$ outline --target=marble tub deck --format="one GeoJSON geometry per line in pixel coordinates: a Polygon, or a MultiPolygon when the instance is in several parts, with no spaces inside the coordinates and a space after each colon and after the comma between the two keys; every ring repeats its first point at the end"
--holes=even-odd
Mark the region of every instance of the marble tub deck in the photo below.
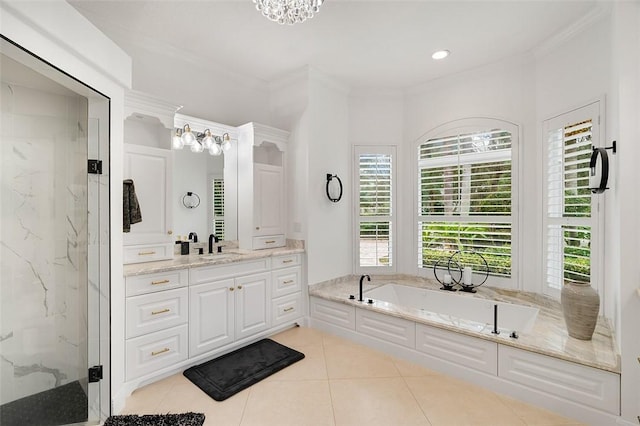
{"type": "MultiPolygon", "coordinates": [[[[373,304],[349,300],[349,294],[358,295],[359,276],[349,276],[312,285],[309,288],[309,295],[370,310],[483,339],[615,373],[620,373],[620,360],[611,326],[605,318],[599,318],[592,340],[584,341],[570,337],[567,332],[560,303],[548,297],[538,294],[480,286],[475,294],[458,292],[452,293],[459,297],[475,297],[540,308],[533,329],[529,332],[518,332],[518,339],[510,338],[508,333],[492,334],[490,326],[478,331],[478,324],[473,322],[408,307],[400,306],[387,302],[375,300],[373,304]]],[[[435,281],[411,276],[371,276],[371,282],[365,281],[363,288],[365,292],[385,284],[391,283],[434,290],[439,290],[440,284],[435,281]]]]}

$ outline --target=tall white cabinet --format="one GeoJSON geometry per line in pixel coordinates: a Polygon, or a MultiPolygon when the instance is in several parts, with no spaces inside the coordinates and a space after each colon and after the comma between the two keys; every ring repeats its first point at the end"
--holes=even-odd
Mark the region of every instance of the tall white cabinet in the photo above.
{"type": "Polygon", "coordinates": [[[127,94],[125,100],[125,119],[123,178],[133,180],[142,215],[142,222],[131,225],[130,231],[123,234],[123,253],[124,263],[134,263],[167,259],[173,257],[173,230],[171,201],[172,193],[173,154],[170,148],[170,143],[175,112],[179,107],[164,102],[141,93],[132,91],[127,94]]]}
{"type": "Polygon", "coordinates": [[[255,123],[248,123],[238,127],[238,232],[240,248],[249,249],[260,249],[285,246],[286,225],[285,192],[285,163],[286,147],[289,135],[286,131],[255,123]]]}

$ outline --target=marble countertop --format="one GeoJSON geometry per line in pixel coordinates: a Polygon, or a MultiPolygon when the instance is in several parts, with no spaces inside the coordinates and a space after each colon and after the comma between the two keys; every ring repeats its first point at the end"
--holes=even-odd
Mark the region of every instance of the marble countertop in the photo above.
{"type": "MultiPolygon", "coordinates": [[[[309,287],[309,295],[363,308],[479,338],[596,368],[620,374],[620,357],[617,351],[614,334],[608,320],[600,317],[591,341],[583,341],[568,336],[560,304],[558,301],[539,294],[480,286],[475,294],[455,292],[458,297],[476,297],[540,308],[533,329],[529,332],[519,332],[517,339],[511,338],[508,333],[492,334],[491,327],[483,327],[479,331],[477,323],[421,310],[376,300],[373,304],[349,300],[349,295],[358,293],[359,276],[349,276],[316,284],[309,287]]],[[[435,281],[412,276],[371,276],[371,282],[364,282],[364,292],[385,284],[392,283],[434,290],[440,289],[440,284],[435,281]]]]}
{"type": "Polygon", "coordinates": [[[288,246],[279,248],[256,250],[234,249],[230,249],[220,254],[209,254],[199,255],[195,254],[187,255],[175,255],[173,259],[141,263],[124,265],[124,276],[133,276],[153,273],[170,271],[179,269],[219,265],[283,255],[287,255],[300,253],[304,253],[305,249],[301,248],[288,246]]]}

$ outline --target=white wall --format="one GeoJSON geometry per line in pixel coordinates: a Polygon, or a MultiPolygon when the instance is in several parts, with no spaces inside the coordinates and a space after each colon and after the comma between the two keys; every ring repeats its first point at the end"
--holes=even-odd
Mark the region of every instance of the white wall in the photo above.
{"type": "Polygon", "coordinates": [[[612,205],[610,220],[615,224],[610,233],[611,246],[617,246],[612,256],[607,255],[607,263],[611,265],[609,278],[618,289],[616,304],[619,310],[617,333],[619,337],[621,349],[621,368],[623,373],[621,380],[621,401],[622,417],[630,424],[636,424],[640,411],[640,364],[637,359],[640,354],[640,341],[638,329],[640,322],[640,295],[636,292],[640,286],[640,265],[638,261],[640,230],[640,221],[638,215],[640,208],[638,185],[640,178],[638,163],[640,159],[640,53],[640,3],[636,2],[615,3],[612,15],[612,88],[611,105],[615,113],[609,136],[619,142],[619,152],[614,173],[614,186],[611,192],[612,205]]]}
{"type": "Polygon", "coordinates": [[[307,176],[308,174],[307,229],[308,283],[312,284],[350,274],[353,269],[353,264],[351,239],[345,236],[352,235],[351,217],[352,195],[347,188],[351,188],[351,147],[348,141],[348,102],[345,89],[319,73],[311,72],[309,81],[308,132],[309,143],[307,176]],[[337,174],[341,179],[345,189],[342,199],[339,203],[330,202],[325,193],[326,177],[328,173],[337,174]]]}

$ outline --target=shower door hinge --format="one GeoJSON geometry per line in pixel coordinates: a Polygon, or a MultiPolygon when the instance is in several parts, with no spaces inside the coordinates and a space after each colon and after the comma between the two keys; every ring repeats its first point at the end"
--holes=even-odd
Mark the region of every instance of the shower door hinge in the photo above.
{"type": "Polygon", "coordinates": [[[88,369],[88,381],[91,383],[100,381],[103,377],[103,366],[101,365],[97,365],[99,366],[94,366],[88,369]]]}
{"type": "Polygon", "coordinates": [[[88,173],[91,174],[102,174],[102,161],[100,160],[95,160],[89,159],[88,162],[88,173]]]}

